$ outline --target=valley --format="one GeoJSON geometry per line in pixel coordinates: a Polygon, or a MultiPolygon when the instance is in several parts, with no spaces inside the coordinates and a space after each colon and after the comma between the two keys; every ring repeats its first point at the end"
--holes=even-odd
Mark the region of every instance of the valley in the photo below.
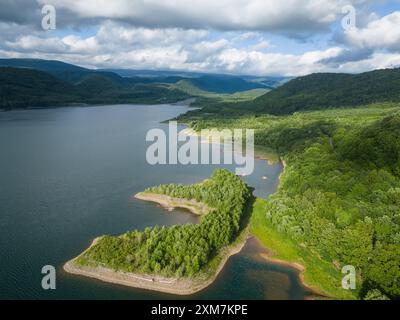
{"type": "MultiPolygon", "coordinates": [[[[312,291],[323,297],[342,299],[399,299],[400,254],[399,250],[400,218],[399,192],[400,188],[400,109],[398,91],[399,69],[378,70],[357,75],[331,74],[315,74],[290,80],[275,79],[276,88],[260,79],[222,75],[151,73],[143,70],[133,74],[126,71],[91,70],[58,62],[17,60],[1,60],[8,66],[0,67],[1,96],[3,109],[47,108],[68,105],[92,105],[114,103],[128,104],[138,102],[145,104],[162,104],[191,99],[191,107],[170,118],[198,133],[211,128],[222,129],[254,129],[257,148],[264,150],[268,158],[281,161],[285,168],[279,179],[276,192],[268,198],[256,198],[250,214],[249,230],[270,252],[268,260],[293,266],[301,272],[301,281],[312,291]],[[358,289],[349,291],[339,287],[343,276],[341,269],[347,265],[356,266],[358,289]]],[[[201,274],[195,290],[188,289],[185,294],[193,293],[211,284],[218,268],[217,259],[227,260],[216,254],[234,240],[233,234],[238,232],[236,220],[234,232],[226,236],[218,231],[221,239],[209,246],[210,231],[198,230],[203,222],[182,227],[144,229],[143,234],[137,231],[117,237],[109,236],[99,238],[98,243],[77,260],[82,265],[106,265],[108,270],[169,278],[184,279],[184,287],[191,287],[186,280],[201,274]],[[176,250],[173,254],[165,252],[165,238],[174,238],[177,231],[185,246],[190,243],[185,237],[192,239],[199,233],[198,249],[176,250]],[[149,248],[145,239],[156,239],[161,249],[149,248]],[[126,263],[128,254],[134,256],[135,263],[126,263]],[[184,252],[196,255],[191,258],[180,256],[184,252]],[[172,255],[180,261],[163,260],[172,255]],[[122,252],[120,256],[107,256],[115,252],[122,252]]],[[[179,199],[185,190],[182,186],[164,185],[150,192],[173,198],[152,200],[149,193],[139,197],[173,207],[181,207],[204,213],[199,221],[207,220],[221,204],[191,195],[185,200],[179,199]]],[[[213,193],[218,194],[223,188],[222,183],[213,193]]],[[[164,292],[180,293],[166,288],[164,292]]],[[[262,175],[262,180],[269,180],[268,175],[262,175]]]]}

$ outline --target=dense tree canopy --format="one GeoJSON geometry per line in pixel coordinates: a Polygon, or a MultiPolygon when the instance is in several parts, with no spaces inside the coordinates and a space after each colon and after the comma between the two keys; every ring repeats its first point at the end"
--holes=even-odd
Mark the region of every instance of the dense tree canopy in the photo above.
{"type": "Polygon", "coordinates": [[[202,183],[189,186],[179,185],[163,185],[147,189],[146,192],[168,195],[177,198],[193,199],[205,203],[214,210],[202,218],[200,224],[189,224],[181,226],[146,228],[143,232],[137,231],[128,232],[118,237],[108,236],[103,237],[100,241],[76,261],[84,265],[102,265],[118,270],[148,274],[159,274],[167,276],[193,276],[204,268],[211,259],[216,256],[221,249],[232,242],[238,234],[247,202],[251,196],[251,189],[238,177],[226,170],[216,170],[210,179],[202,183]]]}
{"type": "Polygon", "coordinates": [[[400,68],[392,69],[377,70],[360,74],[318,73],[296,78],[269,92],[251,101],[232,103],[227,103],[215,101],[205,101],[199,105],[204,108],[200,110],[191,111],[192,116],[201,116],[207,113],[213,113],[221,116],[246,115],[252,114],[257,115],[269,114],[280,115],[288,115],[296,112],[300,112],[312,110],[324,110],[332,108],[349,108],[357,106],[375,103],[394,102],[400,102],[400,68]]]}
{"type": "Polygon", "coordinates": [[[86,75],[78,82],[69,82],[42,71],[22,68],[0,67],[0,109],[4,109],[8,110],[22,108],[39,107],[62,106],[80,103],[90,104],[127,103],[164,103],[180,101],[189,97],[189,95],[167,84],[155,83],[137,83],[136,79],[126,80],[111,73],[90,73],[86,75]]]}
{"type": "Polygon", "coordinates": [[[378,291],[389,298],[400,298],[400,116],[398,106],[388,104],[348,110],[340,109],[302,113],[279,117],[269,115],[255,116],[224,117],[206,116],[202,119],[189,117],[190,124],[197,129],[205,127],[241,127],[254,128],[256,132],[256,143],[265,146],[273,147],[285,160],[287,164],[278,192],[268,201],[265,217],[277,230],[287,235],[297,243],[336,266],[338,270],[345,265],[355,265],[362,282],[361,298],[370,292],[368,298],[373,298],[378,291]]]}

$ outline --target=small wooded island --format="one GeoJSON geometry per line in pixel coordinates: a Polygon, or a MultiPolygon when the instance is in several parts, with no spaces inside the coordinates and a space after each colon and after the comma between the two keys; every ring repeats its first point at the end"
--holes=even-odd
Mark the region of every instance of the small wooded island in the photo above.
{"type": "Polygon", "coordinates": [[[135,287],[182,295],[192,294],[203,289],[213,282],[229,257],[242,249],[246,236],[246,210],[253,197],[251,189],[237,176],[227,170],[218,169],[214,172],[211,178],[197,184],[187,186],[169,184],[150,188],[135,196],[139,199],[156,202],[166,207],[184,207],[199,215],[201,221],[197,224],[178,225],[170,227],[148,227],[142,232],[137,230],[128,232],[119,236],[103,236],[94,240],[91,246],[80,255],[65,264],[63,269],[67,272],[94,278],[104,281],[135,287]]]}

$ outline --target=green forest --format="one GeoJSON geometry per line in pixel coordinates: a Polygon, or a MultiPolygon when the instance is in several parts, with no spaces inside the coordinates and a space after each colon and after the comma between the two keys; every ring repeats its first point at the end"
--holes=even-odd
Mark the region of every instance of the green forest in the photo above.
{"type": "MultiPolygon", "coordinates": [[[[204,128],[252,128],[256,130],[256,144],[272,148],[277,151],[286,165],[278,190],[265,204],[258,222],[264,226],[258,234],[265,238],[278,237],[286,238],[300,254],[302,262],[307,262],[307,256],[313,256],[312,265],[306,265],[314,274],[306,274],[306,278],[319,280],[312,283],[328,296],[349,297],[338,290],[342,266],[351,265],[356,267],[358,276],[357,297],[362,299],[377,298],[400,299],[400,110],[398,104],[388,103],[358,107],[351,109],[330,109],[322,111],[300,112],[288,116],[260,115],[218,115],[205,113],[200,116],[186,115],[181,119],[197,130],[204,128]]],[[[289,247],[282,245],[283,251],[289,247]]]]}
{"type": "Polygon", "coordinates": [[[157,83],[136,83],[135,79],[128,80],[120,79],[115,75],[96,73],[85,75],[78,83],[67,82],[48,73],[32,69],[0,67],[0,109],[9,110],[23,108],[28,108],[60,106],[64,106],[78,104],[105,104],[142,103],[146,104],[169,103],[180,101],[189,98],[189,95],[167,84],[157,83]]]}
{"type": "Polygon", "coordinates": [[[116,270],[145,274],[153,274],[171,277],[192,277],[201,272],[207,272],[210,261],[217,256],[221,249],[234,242],[242,227],[245,210],[252,196],[251,189],[237,176],[226,170],[216,170],[210,178],[201,183],[188,186],[182,185],[162,185],[145,190],[145,192],[161,194],[177,198],[192,199],[206,204],[214,210],[201,218],[200,223],[196,224],[177,225],[172,227],[148,227],[143,232],[135,230],[119,236],[104,236],[92,247],[77,259],[76,264],[94,266],[100,265],[116,270]]]}
{"type": "MultiPolygon", "coordinates": [[[[377,70],[360,74],[313,74],[291,80],[275,79],[270,86],[262,80],[222,76],[206,76],[188,77],[160,75],[152,78],[127,77],[108,71],[95,71],[53,61],[20,60],[15,59],[0,67],[0,109],[69,105],[77,103],[98,104],[125,103],[166,103],[196,97],[192,107],[199,108],[177,118],[196,130],[215,128],[242,128],[255,129],[255,143],[278,154],[285,166],[277,192],[265,202],[257,199],[252,218],[252,229],[267,247],[274,249],[276,254],[284,259],[301,263],[306,267],[305,280],[327,296],[341,298],[380,299],[400,299],[400,69],[377,70]],[[341,267],[351,264],[357,268],[357,289],[353,292],[344,292],[341,288],[341,267]]],[[[145,191],[203,202],[215,210],[200,219],[200,223],[181,226],[147,228],[143,231],[131,231],[119,236],[106,236],[76,261],[83,265],[103,265],[116,270],[171,276],[192,276],[207,269],[223,248],[234,241],[242,226],[244,212],[251,197],[251,191],[240,179],[228,171],[217,170],[209,180],[192,186],[166,185],[151,188],[145,191]]]]}
{"type": "Polygon", "coordinates": [[[295,78],[271,91],[250,101],[222,101],[215,99],[202,99],[198,101],[195,106],[203,108],[200,110],[192,111],[192,116],[201,115],[205,113],[213,113],[221,116],[246,115],[252,114],[257,115],[271,114],[278,115],[288,115],[298,112],[314,110],[324,110],[332,108],[349,108],[376,103],[387,103],[400,102],[400,68],[393,69],[385,69],[356,74],[317,73],[295,78]]]}
{"type": "Polygon", "coordinates": [[[85,104],[93,105],[116,104],[164,104],[177,102],[191,98],[196,97],[205,102],[212,98],[222,102],[231,102],[248,101],[264,94],[271,88],[278,86],[283,79],[264,77],[245,77],[226,75],[160,71],[119,69],[107,70],[89,69],[59,61],[32,59],[0,59],[0,110],[7,110],[27,108],[41,108],[85,104]]]}

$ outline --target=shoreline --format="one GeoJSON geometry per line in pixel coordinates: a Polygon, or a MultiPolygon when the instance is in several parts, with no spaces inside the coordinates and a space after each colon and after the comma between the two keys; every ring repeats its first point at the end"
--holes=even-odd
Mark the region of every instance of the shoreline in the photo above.
{"type": "MultiPolygon", "coordinates": [[[[296,262],[275,258],[273,257],[277,254],[273,250],[263,244],[261,240],[254,233],[253,235],[258,241],[261,247],[262,247],[268,252],[260,254],[262,258],[269,262],[280,265],[289,267],[300,272],[298,274],[301,285],[308,290],[309,290],[312,295],[310,295],[310,299],[313,299],[313,297],[318,297],[330,299],[331,297],[322,292],[319,288],[314,287],[308,284],[305,280],[305,276],[306,268],[302,263],[296,262]]],[[[277,184],[275,192],[277,192],[280,184],[282,183],[282,179],[284,174],[287,167],[287,162],[283,159],[279,159],[282,166],[282,170],[278,178],[277,184]]]]}
{"type": "Polygon", "coordinates": [[[224,268],[230,257],[240,252],[246,244],[248,232],[247,228],[239,235],[240,241],[224,248],[215,258],[221,259],[215,271],[210,275],[203,273],[191,279],[187,278],[170,278],[154,275],[147,275],[118,271],[99,266],[96,267],[76,266],[75,261],[97,243],[102,237],[95,238],[89,247],[76,257],[66,262],[63,266],[63,270],[70,274],[87,277],[109,283],[126,286],[134,288],[154,291],[182,296],[186,296],[194,294],[210,286],[217,278],[224,268]]]}
{"type": "MultiPolygon", "coordinates": [[[[219,140],[220,136],[219,135],[215,136],[211,135],[203,135],[191,128],[185,124],[186,127],[177,134],[183,137],[193,137],[198,138],[201,144],[210,144],[223,146],[226,145],[219,140]]],[[[254,145],[254,160],[261,160],[266,161],[270,166],[275,165],[281,162],[281,160],[279,156],[273,149],[267,148],[261,145],[254,145]]],[[[232,144],[226,144],[229,146],[232,144]]]]}
{"type": "Polygon", "coordinates": [[[0,112],[18,111],[39,110],[55,109],[64,108],[71,108],[96,107],[115,106],[119,105],[124,106],[134,106],[138,105],[153,106],[173,105],[178,106],[185,106],[190,107],[195,102],[196,98],[189,98],[181,100],[174,102],[145,102],[123,103],[118,103],[114,102],[110,103],[89,103],[85,102],[79,103],[81,102],[66,104],[37,107],[32,106],[28,107],[7,109],[8,108],[0,108],[0,112]]]}
{"type": "Polygon", "coordinates": [[[318,290],[318,288],[315,288],[310,285],[306,283],[304,274],[306,270],[306,267],[300,263],[296,262],[292,262],[276,258],[274,258],[274,254],[266,247],[261,243],[259,239],[255,236],[260,243],[260,245],[268,251],[268,253],[261,253],[260,256],[267,261],[271,263],[279,265],[288,267],[298,271],[298,274],[301,285],[305,288],[310,291],[311,295],[310,296],[311,300],[313,297],[330,298],[330,297],[323,293],[318,290]]]}
{"type": "MultiPolygon", "coordinates": [[[[222,249],[214,259],[220,260],[215,270],[208,270],[206,265],[206,271],[192,278],[171,278],[153,275],[140,274],[114,270],[109,268],[99,266],[93,267],[76,265],[75,262],[79,257],[83,255],[101,239],[101,237],[95,238],[90,245],[78,256],[66,262],[63,266],[63,270],[67,273],[99,280],[104,282],[136,288],[183,296],[188,296],[203,290],[212,284],[223,270],[230,257],[240,252],[246,244],[249,232],[247,226],[238,236],[236,241],[222,249]]],[[[134,195],[134,198],[145,201],[154,202],[171,211],[175,208],[184,208],[199,216],[207,214],[213,210],[204,204],[193,200],[181,199],[159,194],[151,193],[141,192],[134,195]]]]}
{"type": "MultiPolygon", "coordinates": [[[[66,262],[63,267],[64,271],[71,274],[87,277],[109,283],[147,290],[182,296],[189,296],[205,289],[212,284],[223,270],[230,257],[240,252],[246,244],[250,234],[249,229],[248,225],[238,236],[236,242],[222,249],[221,252],[213,259],[220,259],[219,263],[215,270],[211,270],[210,274],[202,273],[192,279],[188,278],[169,278],[156,275],[148,275],[117,271],[100,266],[94,267],[78,266],[73,262],[95,245],[101,237],[94,239],[89,247],[78,256],[66,262]]],[[[139,192],[132,197],[136,199],[156,203],[171,212],[174,208],[183,208],[188,210],[192,213],[200,216],[210,213],[212,209],[201,203],[194,200],[181,199],[159,194],[144,192],[139,192]]],[[[299,263],[282,260],[273,258],[273,252],[268,247],[264,246],[258,237],[254,235],[261,247],[265,249],[268,253],[260,253],[260,256],[267,261],[276,264],[287,266],[299,272],[299,280],[302,286],[311,292],[311,300],[314,296],[323,297],[328,297],[306,283],[304,277],[305,267],[299,263]]],[[[286,162],[281,159],[277,162],[282,165],[282,171],[279,175],[276,188],[278,188],[286,167],[286,162]]],[[[199,134],[192,129],[186,128],[180,133],[189,136],[196,136],[201,138],[199,134]]],[[[255,158],[265,160],[271,165],[269,157],[257,157],[255,154],[255,158]]],[[[206,143],[214,143],[217,141],[211,141],[207,139],[206,143]]]]}
{"type": "Polygon", "coordinates": [[[159,194],[147,192],[139,192],[132,197],[139,200],[153,202],[158,204],[162,207],[169,211],[171,211],[177,208],[181,208],[189,210],[192,213],[196,215],[201,216],[205,215],[213,211],[213,209],[202,203],[192,200],[171,197],[166,195],[159,194]]]}

